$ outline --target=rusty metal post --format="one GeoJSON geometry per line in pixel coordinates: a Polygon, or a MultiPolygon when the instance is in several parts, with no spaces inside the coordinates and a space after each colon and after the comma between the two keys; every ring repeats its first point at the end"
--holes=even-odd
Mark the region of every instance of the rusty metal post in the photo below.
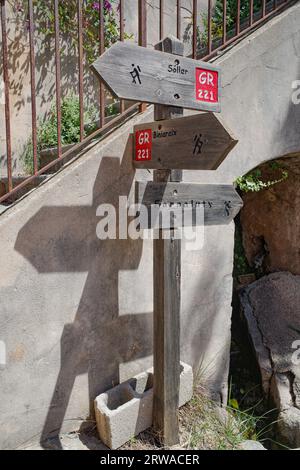
{"type": "MultiPolygon", "coordinates": [[[[101,56],[105,51],[105,42],[104,21],[104,2],[103,0],[99,0],[99,52],[101,56]]],[[[102,128],[105,124],[105,89],[103,83],[100,83],[100,128],[102,128]]]]}
{"type": "Polygon", "coordinates": [[[60,49],[60,35],[59,12],[59,0],[54,0],[54,12],[55,34],[55,55],[56,77],[56,101],[57,123],[57,132],[58,154],[59,159],[62,155],[61,130],[61,72],[60,49]]]}
{"type": "Polygon", "coordinates": [[[1,7],[1,18],[2,40],[2,50],[3,72],[4,85],[5,101],[5,120],[6,136],[7,168],[8,188],[8,192],[13,189],[12,174],[12,157],[11,134],[10,105],[9,83],[8,62],[8,54],[7,35],[6,12],[5,0],[1,0],[0,9],[1,7]]]}
{"type": "MultiPolygon", "coordinates": [[[[147,47],[147,7],[146,0],[138,0],[138,17],[139,21],[138,25],[138,29],[139,45],[143,47],[147,47]]],[[[140,108],[140,112],[145,112],[147,108],[147,104],[145,103],[141,103],[140,108]]]]}

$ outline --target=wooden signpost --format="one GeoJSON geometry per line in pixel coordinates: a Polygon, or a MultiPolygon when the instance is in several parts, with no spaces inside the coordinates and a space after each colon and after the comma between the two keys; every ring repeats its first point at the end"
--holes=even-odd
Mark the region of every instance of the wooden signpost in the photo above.
{"type": "MultiPolygon", "coordinates": [[[[153,240],[153,287],[154,299],[153,322],[153,359],[154,371],[153,404],[153,426],[164,446],[171,446],[179,443],[179,428],[178,417],[180,374],[180,314],[181,292],[181,240],[177,236],[176,229],[172,229],[170,239],[164,239],[162,230],[158,231],[158,238],[153,240]]],[[[155,119],[162,123],[165,119],[169,120],[183,115],[183,108],[155,105],[154,110],[155,119]]],[[[153,177],[154,183],[164,184],[170,181],[179,183],[182,179],[182,171],[171,169],[154,171],[153,177]]],[[[176,54],[182,57],[184,49],[183,43],[172,37],[167,38],[156,45],[156,49],[166,53],[176,54]]]]}
{"type": "Polygon", "coordinates": [[[125,99],[163,105],[178,106],[182,108],[220,112],[220,92],[221,86],[220,69],[208,63],[178,56],[168,53],[145,48],[128,43],[118,42],[107,50],[92,66],[94,70],[110,90],[121,99],[125,99]]]}
{"type": "MultiPolygon", "coordinates": [[[[205,170],[214,170],[220,165],[237,142],[222,122],[213,115],[205,113],[183,118],[183,108],[205,111],[220,112],[221,73],[219,68],[208,63],[194,60],[183,57],[183,43],[171,36],[158,43],[154,51],[127,43],[117,43],[105,52],[92,66],[99,77],[118,98],[155,104],[154,113],[156,122],[137,126],[134,130],[135,145],[133,159],[133,167],[154,169],[153,182],[137,184],[137,200],[149,207],[154,204],[165,204],[171,208],[175,205],[191,204],[193,208],[200,204],[204,209],[204,224],[225,224],[231,222],[243,204],[232,185],[206,185],[182,183],[182,169],[205,170]]],[[[153,279],[154,293],[154,383],[153,424],[164,445],[171,446],[179,443],[178,411],[180,376],[180,295],[181,273],[181,241],[177,234],[178,227],[171,223],[169,229],[172,237],[163,238],[163,229],[159,229],[159,237],[154,239],[154,275],[153,279]]],[[[147,220],[145,228],[152,228],[151,221],[147,220]]]]}
{"type": "MultiPolygon", "coordinates": [[[[195,213],[197,207],[202,206],[204,210],[204,225],[224,225],[230,223],[238,213],[242,207],[243,201],[235,190],[232,185],[211,185],[192,183],[182,183],[170,182],[166,183],[146,182],[137,182],[137,202],[146,206],[148,210],[149,216],[148,224],[140,228],[144,229],[157,228],[157,221],[150,212],[151,206],[156,205],[158,208],[162,206],[168,206],[170,211],[180,207],[183,213],[190,206],[195,213]]],[[[186,224],[184,217],[182,226],[195,225],[196,219],[194,216],[192,220],[188,219],[186,224]]],[[[174,226],[176,226],[176,220],[174,226]]]]}
{"type": "Polygon", "coordinates": [[[225,126],[220,119],[211,113],[204,113],[172,120],[167,120],[146,124],[138,125],[134,127],[134,164],[135,168],[164,169],[209,170],[217,169],[222,162],[237,143],[231,133],[225,126]]]}

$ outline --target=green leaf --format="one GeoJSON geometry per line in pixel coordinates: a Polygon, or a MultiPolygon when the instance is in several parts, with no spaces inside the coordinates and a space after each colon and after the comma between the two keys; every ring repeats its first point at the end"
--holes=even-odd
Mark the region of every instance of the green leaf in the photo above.
{"type": "Polygon", "coordinates": [[[237,410],[239,410],[239,405],[237,400],[235,399],[230,399],[229,401],[229,405],[233,408],[237,410]]]}

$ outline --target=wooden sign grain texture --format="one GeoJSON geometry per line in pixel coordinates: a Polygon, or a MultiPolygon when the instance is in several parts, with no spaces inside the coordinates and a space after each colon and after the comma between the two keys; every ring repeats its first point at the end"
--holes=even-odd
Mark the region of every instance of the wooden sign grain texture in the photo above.
{"type": "Polygon", "coordinates": [[[109,89],[121,99],[173,106],[190,109],[217,112],[221,111],[220,101],[221,97],[221,73],[220,68],[205,62],[142,47],[126,42],[118,42],[112,46],[93,64],[92,68],[109,89]]]}
{"type": "MultiPolygon", "coordinates": [[[[180,207],[184,210],[192,209],[195,214],[197,207],[201,207],[204,212],[204,225],[224,225],[230,223],[238,213],[243,205],[243,201],[232,185],[220,185],[189,183],[178,183],[136,182],[136,189],[137,203],[142,204],[147,207],[149,216],[142,229],[158,228],[152,224],[157,224],[157,219],[155,216],[159,206],[165,210],[169,208],[170,212],[176,210],[180,207]],[[152,219],[150,210],[151,206],[155,206],[152,209],[152,219]]],[[[182,219],[182,226],[194,225],[196,219],[194,215],[192,221],[188,218],[186,224],[184,216],[182,219]]]]}
{"type": "Polygon", "coordinates": [[[237,143],[231,132],[220,119],[212,113],[203,113],[176,119],[142,124],[134,127],[134,147],[133,164],[135,168],[160,169],[210,170],[217,169],[237,143]]]}

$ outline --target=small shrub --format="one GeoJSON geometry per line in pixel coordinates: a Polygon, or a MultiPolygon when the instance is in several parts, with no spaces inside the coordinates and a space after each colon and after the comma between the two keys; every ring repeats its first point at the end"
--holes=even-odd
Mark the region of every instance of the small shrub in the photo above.
{"type": "MultiPolygon", "coordinates": [[[[75,144],[80,141],[80,105],[79,98],[73,95],[69,95],[62,100],[61,109],[61,139],[62,145],[75,144]]],[[[50,113],[44,121],[39,123],[37,131],[38,151],[38,157],[42,150],[50,148],[57,147],[57,120],[56,103],[51,108],[50,113]]],[[[96,123],[97,115],[95,107],[90,107],[84,114],[84,122],[88,124],[85,127],[85,135],[87,135],[96,129],[96,123]]],[[[29,173],[33,173],[33,149],[32,140],[30,139],[25,146],[25,149],[22,157],[26,171],[29,173]]]]}
{"type": "Polygon", "coordinates": [[[257,169],[251,172],[244,176],[242,176],[236,179],[235,183],[240,190],[244,192],[257,192],[271,187],[286,180],[288,177],[288,172],[276,165],[275,161],[274,163],[270,164],[270,168],[273,170],[281,170],[281,177],[276,179],[272,180],[263,181],[262,177],[262,173],[260,169],[257,169]]]}
{"type": "MultiPolygon", "coordinates": [[[[216,2],[211,19],[211,35],[213,41],[223,37],[223,0],[216,0],[216,2]]],[[[226,19],[226,25],[227,37],[232,37],[235,32],[237,21],[237,0],[227,0],[226,19]]],[[[208,46],[208,14],[206,12],[202,14],[203,29],[202,32],[198,26],[197,30],[197,38],[198,48],[200,49],[208,46]]],[[[250,0],[241,0],[240,11],[240,24],[243,25],[243,23],[249,21],[250,15],[250,0]]],[[[262,10],[262,0],[253,0],[253,13],[254,15],[258,13],[262,10]]]]}

